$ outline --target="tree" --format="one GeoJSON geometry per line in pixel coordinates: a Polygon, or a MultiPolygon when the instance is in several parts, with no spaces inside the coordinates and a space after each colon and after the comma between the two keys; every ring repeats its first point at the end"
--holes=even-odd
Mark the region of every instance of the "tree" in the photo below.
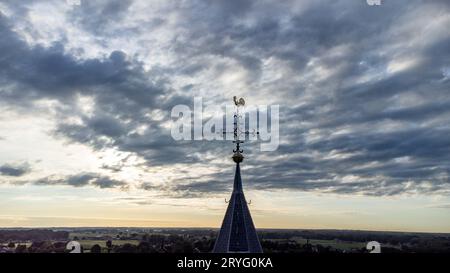
{"type": "Polygon", "coordinates": [[[96,244],[92,246],[90,252],[93,253],[101,253],[101,249],[100,245],[96,244]]]}
{"type": "Polygon", "coordinates": [[[112,248],[113,247],[112,242],[113,241],[109,240],[106,242],[107,250],[108,248],[108,253],[110,253],[112,248]]]}
{"type": "Polygon", "coordinates": [[[136,246],[129,243],[127,243],[115,249],[115,252],[118,253],[135,253],[137,252],[137,248],[136,246]]]}
{"type": "Polygon", "coordinates": [[[145,241],[141,241],[138,245],[137,247],[137,251],[140,253],[148,253],[153,252],[153,250],[149,243],[145,241]]]}
{"type": "Polygon", "coordinates": [[[27,251],[26,245],[18,245],[15,250],[15,253],[26,253],[27,251]]]}

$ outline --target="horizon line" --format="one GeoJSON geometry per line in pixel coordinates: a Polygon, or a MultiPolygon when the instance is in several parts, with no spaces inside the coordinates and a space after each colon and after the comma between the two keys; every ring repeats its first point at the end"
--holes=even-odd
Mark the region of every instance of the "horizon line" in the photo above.
{"type": "MultiPolygon", "coordinates": [[[[1,227],[0,225],[0,230],[13,229],[99,229],[103,228],[108,229],[200,229],[208,229],[219,230],[219,227],[156,227],[134,226],[76,226],[72,227],[68,226],[47,226],[14,227],[1,227]]],[[[450,235],[450,232],[443,232],[421,231],[415,231],[393,230],[379,230],[357,229],[344,229],[322,228],[256,228],[256,230],[264,231],[265,230],[287,230],[292,231],[301,230],[324,231],[342,231],[365,232],[390,233],[409,233],[432,234],[443,234],[450,235]]]]}

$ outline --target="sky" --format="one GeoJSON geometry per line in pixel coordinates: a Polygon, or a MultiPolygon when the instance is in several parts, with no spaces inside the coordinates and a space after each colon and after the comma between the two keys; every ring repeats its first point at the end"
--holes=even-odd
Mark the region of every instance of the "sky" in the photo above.
{"type": "Polygon", "coordinates": [[[241,170],[246,195],[256,228],[299,228],[450,232],[450,2],[446,0],[384,0],[380,6],[370,6],[362,0],[245,1],[163,1],[125,0],[65,1],[61,0],[25,1],[0,0],[0,227],[108,226],[185,227],[219,227],[227,205],[224,200],[230,196],[235,166],[231,159],[233,144],[228,141],[175,141],[171,136],[171,109],[180,103],[192,107],[195,97],[202,97],[205,106],[230,104],[233,96],[244,97],[250,105],[280,105],[280,145],[276,151],[260,151],[258,140],[243,144],[245,157],[241,170]]]}

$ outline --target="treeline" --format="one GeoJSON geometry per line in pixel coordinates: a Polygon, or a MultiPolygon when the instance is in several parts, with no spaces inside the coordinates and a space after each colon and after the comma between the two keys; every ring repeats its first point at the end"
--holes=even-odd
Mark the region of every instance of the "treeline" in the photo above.
{"type": "Polygon", "coordinates": [[[299,237],[307,239],[326,240],[337,240],[353,242],[362,242],[377,241],[381,243],[396,245],[403,244],[415,244],[423,241],[434,242],[438,242],[445,245],[450,245],[450,235],[446,234],[411,233],[393,232],[363,231],[339,230],[275,230],[273,231],[258,231],[260,238],[268,240],[273,239],[291,239],[295,237],[299,237]]]}
{"type": "Polygon", "coordinates": [[[69,237],[69,232],[65,231],[55,231],[48,229],[21,229],[19,230],[0,230],[0,242],[5,242],[18,241],[22,242],[27,241],[36,241],[61,240],[66,241],[69,237]]]}

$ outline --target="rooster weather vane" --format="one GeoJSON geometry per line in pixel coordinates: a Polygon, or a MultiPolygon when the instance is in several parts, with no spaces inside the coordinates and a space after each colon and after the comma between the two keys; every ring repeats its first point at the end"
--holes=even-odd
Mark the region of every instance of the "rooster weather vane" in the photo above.
{"type": "Polygon", "coordinates": [[[235,95],[233,98],[234,102],[237,107],[241,106],[245,106],[245,100],[242,98],[241,97],[238,101],[236,96],[235,95]]]}
{"type": "Polygon", "coordinates": [[[223,131],[224,136],[226,134],[233,133],[234,138],[233,143],[235,143],[236,147],[233,151],[233,160],[237,163],[239,163],[243,161],[244,156],[242,155],[243,151],[240,147],[240,144],[245,142],[239,138],[242,135],[253,135],[258,134],[259,136],[259,132],[254,129],[253,128],[252,132],[248,131],[242,131],[239,125],[240,125],[240,120],[242,116],[239,112],[240,107],[244,107],[245,105],[245,101],[242,97],[238,99],[236,95],[235,97],[234,95],[233,100],[236,107],[236,111],[234,114],[234,128],[233,132],[229,132],[223,131]]]}

